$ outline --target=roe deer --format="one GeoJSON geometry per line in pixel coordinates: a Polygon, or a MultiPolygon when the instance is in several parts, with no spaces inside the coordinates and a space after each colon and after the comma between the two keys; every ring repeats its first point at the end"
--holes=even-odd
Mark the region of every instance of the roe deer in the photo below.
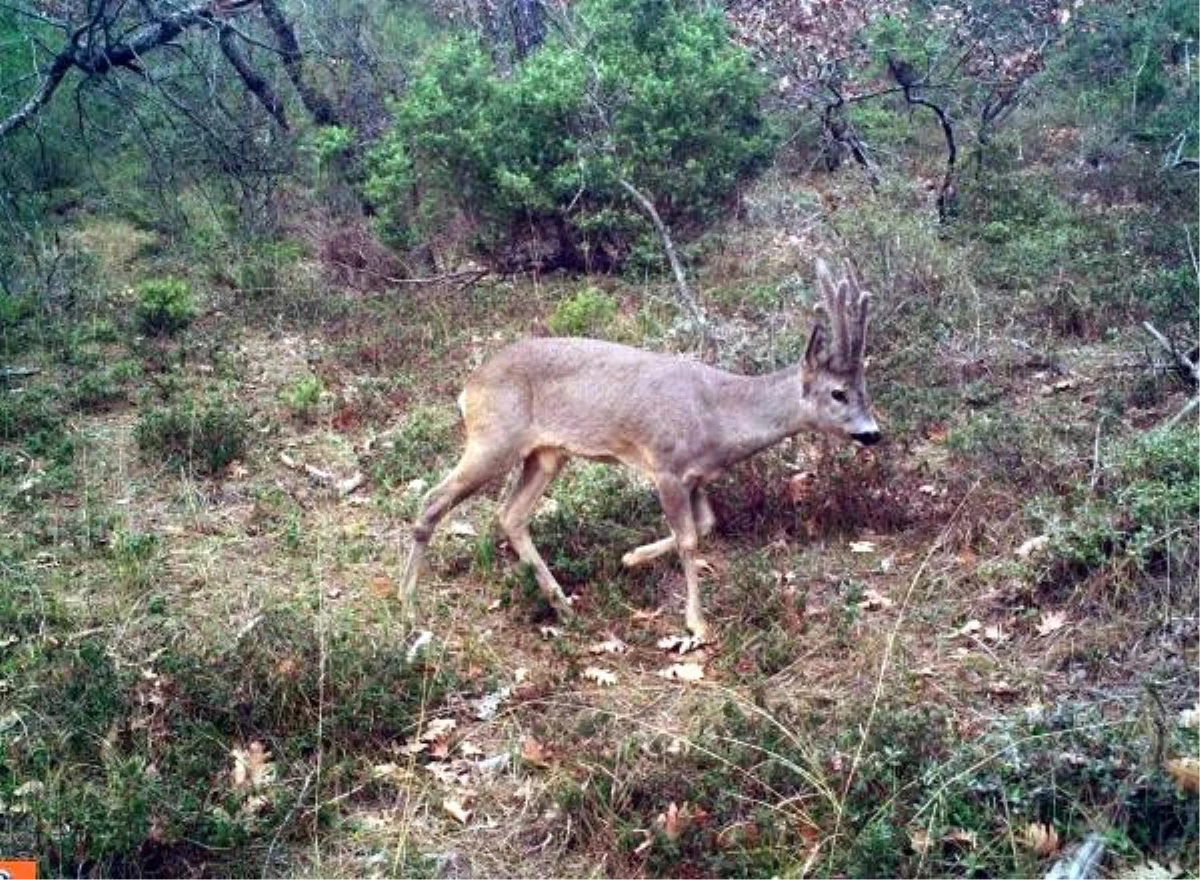
{"type": "Polygon", "coordinates": [[[470,377],[459,399],[467,433],[465,450],[456,467],[423,498],[423,508],[413,526],[413,542],[400,588],[410,614],[425,549],[438,523],[454,507],[490,481],[519,466],[521,470],[498,514],[499,522],[519,558],[531,566],[542,593],[562,618],[573,614],[570,603],[531,540],[528,527],[537,501],[571,456],[627,464],[648,475],[655,484],[672,535],[626,553],[623,564],[634,567],[676,549],[687,581],[686,626],[700,642],[710,637],[701,607],[696,555],[698,540],[712,529],[715,519],[703,486],[729,466],[805,429],[836,432],[868,445],[878,442],[880,433],[867,401],[863,357],[869,298],[850,271],[837,283],[822,260],[815,265],[829,328],[819,322],[813,327],[802,363],[764,376],[740,376],[677,356],[649,352],[607,342],[576,338],[530,338],[499,351],[470,377]]]}

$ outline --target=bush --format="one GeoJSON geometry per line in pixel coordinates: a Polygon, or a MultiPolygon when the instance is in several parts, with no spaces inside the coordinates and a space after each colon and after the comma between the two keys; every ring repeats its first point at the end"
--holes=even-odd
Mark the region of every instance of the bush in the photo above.
{"type": "Polygon", "coordinates": [[[402,241],[432,219],[421,214],[445,203],[482,222],[483,243],[495,252],[518,236],[548,237],[549,262],[581,269],[623,258],[648,226],[618,182],[625,178],[653,198],[668,223],[686,226],[710,219],[742,179],[762,166],[771,152],[771,140],[757,105],[763,86],[746,53],[729,41],[721,14],[663,0],[586,0],[570,11],[577,40],[554,35],[507,78],[495,74],[487,54],[472,41],[453,40],[436,53],[400,103],[394,128],[368,156],[364,193],[377,207],[388,235],[402,241]],[[425,201],[413,204],[418,190],[425,201]]]}
{"type": "Polygon", "coordinates": [[[1170,570],[1174,578],[1194,579],[1197,565],[1197,538],[1195,524],[1200,512],[1200,440],[1193,426],[1184,425],[1168,429],[1162,428],[1110,445],[1106,458],[1109,469],[1097,493],[1074,499],[1074,510],[1063,511],[1060,504],[1043,498],[1034,504],[1034,517],[1043,521],[1045,530],[1050,536],[1052,552],[1047,564],[1050,579],[1058,579],[1072,571],[1119,570],[1131,564],[1136,571],[1170,570]]]}
{"type": "Polygon", "coordinates": [[[158,456],[170,464],[204,474],[214,474],[245,453],[250,431],[248,418],[239,406],[211,397],[202,403],[188,395],[170,405],[151,409],[141,416],[136,427],[136,437],[139,448],[144,452],[158,456]]]}
{"type": "Polygon", "coordinates": [[[553,334],[565,336],[589,336],[600,335],[615,319],[617,311],[616,301],[609,295],[594,287],[589,286],[560,301],[547,321],[547,326],[553,334]]]}
{"type": "Polygon", "coordinates": [[[145,280],[136,286],[138,325],[145,334],[156,336],[170,336],[190,325],[197,311],[189,283],[181,279],[166,278],[145,280]]]}

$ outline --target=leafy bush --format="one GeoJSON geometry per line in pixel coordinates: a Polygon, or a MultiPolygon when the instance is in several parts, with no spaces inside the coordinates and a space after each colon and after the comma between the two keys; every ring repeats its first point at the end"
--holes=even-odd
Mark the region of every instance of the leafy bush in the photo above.
{"type": "Polygon", "coordinates": [[[547,326],[553,334],[566,336],[584,336],[601,335],[616,317],[616,301],[608,294],[594,287],[589,286],[582,289],[573,295],[560,300],[547,322],[547,326]]]}
{"type": "Polygon", "coordinates": [[[484,50],[466,39],[449,42],[434,56],[400,103],[394,128],[368,156],[364,192],[380,212],[383,226],[393,238],[403,238],[432,219],[421,214],[445,203],[482,222],[483,243],[493,249],[530,232],[550,238],[549,250],[560,265],[582,268],[626,255],[634,239],[648,228],[618,181],[627,180],[654,199],[668,224],[695,224],[711,217],[742,178],[760,168],[770,154],[771,142],[757,104],[763,87],[746,54],[728,40],[721,14],[663,0],[587,0],[572,9],[571,36],[554,35],[507,78],[496,75],[484,50]],[[424,201],[413,205],[417,190],[424,201]]]}
{"type": "Polygon", "coordinates": [[[144,452],[156,455],[172,465],[186,467],[202,474],[213,474],[244,455],[250,434],[248,418],[239,406],[211,397],[202,403],[189,395],[170,404],[152,409],[142,414],[136,427],[136,437],[139,448],[144,452]]]}
{"type": "Polygon", "coordinates": [[[1168,429],[1161,428],[1111,446],[1108,451],[1109,472],[1097,495],[1076,499],[1076,508],[1065,516],[1057,503],[1042,498],[1034,506],[1035,517],[1042,519],[1051,538],[1052,555],[1048,564],[1052,578],[1072,569],[1088,571],[1132,565],[1136,570],[1147,571],[1171,562],[1174,576],[1187,578],[1195,576],[1197,543],[1195,524],[1200,514],[1200,440],[1193,426],[1184,425],[1168,429]]]}
{"type": "Polygon", "coordinates": [[[137,299],[137,317],[140,329],[147,334],[157,336],[169,336],[188,326],[196,316],[197,309],[189,283],[181,279],[166,278],[145,280],[135,287],[137,299]]]}
{"type": "Polygon", "coordinates": [[[320,401],[323,389],[320,379],[313,375],[306,375],[290,383],[281,390],[280,395],[286,407],[299,417],[304,418],[309,416],[316,407],[320,401]]]}

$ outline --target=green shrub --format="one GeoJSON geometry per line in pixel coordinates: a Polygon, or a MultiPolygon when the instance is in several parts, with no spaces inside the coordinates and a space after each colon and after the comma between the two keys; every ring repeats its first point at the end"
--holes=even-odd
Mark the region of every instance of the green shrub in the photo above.
{"type": "Polygon", "coordinates": [[[456,411],[445,407],[426,406],[415,408],[407,415],[403,424],[393,437],[376,469],[376,479],[388,485],[404,484],[416,479],[435,480],[449,467],[459,452],[457,434],[459,420],[456,411]]]}
{"type": "Polygon", "coordinates": [[[290,383],[281,390],[280,396],[286,407],[296,415],[302,418],[308,417],[319,404],[323,391],[323,387],[320,379],[313,375],[306,375],[290,383]]]}
{"type": "Polygon", "coordinates": [[[589,285],[576,293],[559,301],[547,322],[547,326],[553,334],[565,336],[589,336],[602,335],[617,316],[617,303],[609,294],[589,285]]]}
{"type": "Polygon", "coordinates": [[[213,474],[245,454],[250,433],[250,425],[246,414],[239,406],[213,397],[201,402],[190,396],[185,396],[168,405],[153,408],[141,414],[135,430],[138,447],[145,453],[156,455],[173,466],[184,467],[202,474],[213,474]]]}
{"type": "Polygon", "coordinates": [[[1138,571],[1154,570],[1170,563],[1174,577],[1194,578],[1197,565],[1197,538],[1195,524],[1200,514],[1200,440],[1194,426],[1183,425],[1168,429],[1162,428],[1108,446],[1106,478],[1097,486],[1098,491],[1074,498],[1074,504],[1066,509],[1056,499],[1040,498],[1033,504],[1033,513],[1051,538],[1050,577],[1062,575],[1064,567],[1090,571],[1131,565],[1138,571]]]}
{"type": "Polygon", "coordinates": [[[197,310],[190,284],[185,280],[170,278],[145,280],[134,287],[137,298],[137,318],[140,329],[149,335],[158,336],[170,336],[190,325],[196,316],[197,310]]]}
{"type": "Polygon", "coordinates": [[[764,85],[745,52],[729,41],[720,12],[662,0],[587,0],[568,11],[573,18],[570,39],[556,32],[506,78],[495,73],[489,55],[472,40],[453,40],[435,52],[398,106],[395,127],[368,156],[364,192],[380,211],[391,236],[399,238],[432,219],[421,214],[446,204],[483,222],[484,244],[495,249],[532,228],[550,233],[560,260],[575,261],[581,269],[597,258],[622,258],[648,225],[618,182],[623,177],[655,199],[667,223],[684,226],[710,220],[741,179],[761,168],[771,152],[771,139],[757,104],[764,85]],[[425,201],[413,204],[417,189],[425,201]]]}

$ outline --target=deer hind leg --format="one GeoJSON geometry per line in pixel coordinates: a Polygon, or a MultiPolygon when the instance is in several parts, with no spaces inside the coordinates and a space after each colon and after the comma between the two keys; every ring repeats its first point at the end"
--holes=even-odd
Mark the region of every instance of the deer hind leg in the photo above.
{"type": "Polygon", "coordinates": [[[453,508],[482,488],[487,482],[503,473],[510,465],[510,459],[505,451],[494,451],[484,443],[469,443],[462,458],[451,472],[423,498],[421,512],[412,526],[412,546],[401,578],[400,593],[406,616],[413,617],[415,604],[415,590],[429,542],[439,523],[453,508]]]}
{"type": "MultiPolygon", "coordinates": [[[[683,567],[687,592],[685,611],[685,621],[688,629],[699,641],[709,641],[710,631],[704,619],[701,606],[699,578],[697,562],[698,526],[696,512],[695,489],[689,490],[681,479],[670,475],[659,475],[657,480],[659,493],[664,512],[673,533],[673,540],[683,567]]],[[[711,529],[711,519],[707,523],[711,529]]],[[[707,507],[707,500],[702,503],[707,507]]]]}
{"type": "Polygon", "coordinates": [[[535,506],[547,487],[561,471],[567,459],[563,453],[549,448],[533,452],[525,460],[519,477],[498,513],[500,524],[518,557],[532,568],[542,593],[561,618],[568,619],[573,615],[573,610],[562,589],[534,545],[529,532],[529,525],[535,506]]]}
{"type": "MultiPolygon", "coordinates": [[[[623,555],[622,562],[626,567],[636,567],[647,563],[676,549],[676,537],[673,535],[636,548],[623,555]]],[[[692,491],[691,496],[692,514],[699,537],[703,538],[711,532],[716,522],[707,494],[702,486],[698,485],[692,491]]]]}

